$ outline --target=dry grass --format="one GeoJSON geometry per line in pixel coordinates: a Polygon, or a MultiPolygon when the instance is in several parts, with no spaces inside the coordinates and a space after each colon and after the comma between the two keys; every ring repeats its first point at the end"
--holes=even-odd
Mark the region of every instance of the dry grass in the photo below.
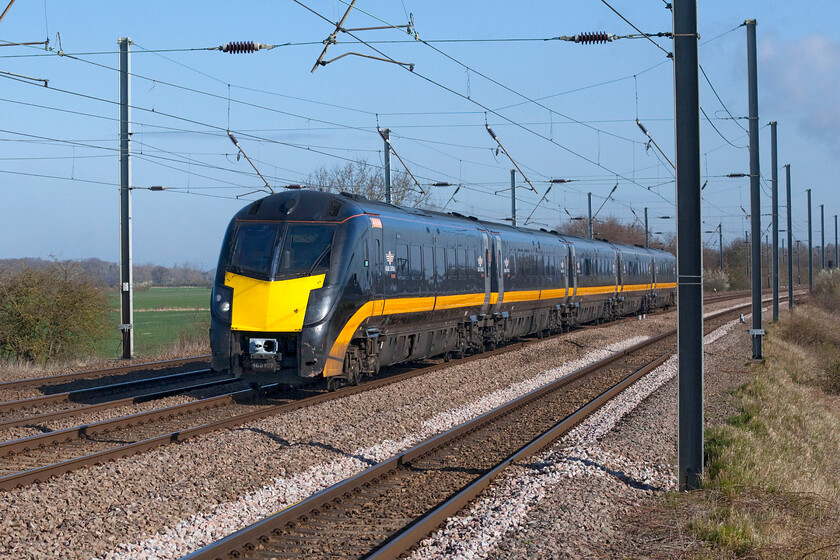
{"type": "Polygon", "coordinates": [[[189,357],[210,354],[209,339],[206,328],[182,329],[178,339],[169,346],[162,349],[151,355],[146,355],[128,360],[91,357],[53,361],[46,364],[41,364],[20,360],[0,360],[0,382],[7,381],[53,375],[64,373],[117,367],[134,363],[143,363],[156,361],[189,357]]]}
{"type": "Polygon", "coordinates": [[[675,555],[660,548],[649,555],[691,558],[840,558],[840,395],[840,331],[840,274],[820,276],[813,302],[784,315],[777,325],[768,330],[765,361],[754,366],[755,378],[733,394],[738,412],[721,425],[706,427],[706,471],[703,490],[673,496],[644,513],[649,525],[642,529],[641,540],[680,543],[680,553],[675,555]]]}

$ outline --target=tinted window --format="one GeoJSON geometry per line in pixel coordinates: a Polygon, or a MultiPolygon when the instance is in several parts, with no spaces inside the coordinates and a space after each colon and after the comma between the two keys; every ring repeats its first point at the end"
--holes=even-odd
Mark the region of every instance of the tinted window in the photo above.
{"type": "Polygon", "coordinates": [[[410,271],[411,275],[419,277],[422,271],[421,247],[417,245],[410,245],[410,257],[409,261],[410,271]]]}
{"type": "Polygon", "coordinates": [[[408,246],[404,244],[397,244],[396,249],[396,272],[399,277],[406,277],[408,274],[408,246]]]}
{"type": "Polygon", "coordinates": [[[334,228],[323,224],[313,225],[289,225],[279,257],[276,273],[278,277],[298,276],[325,270],[329,267],[334,228]]]}
{"type": "Polygon", "coordinates": [[[446,274],[445,251],[444,247],[437,247],[435,250],[435,267],[437,276],[441,279],[445,278],[446,274]]]}
{"type": "Polygon", "coordinates": [[[267,278],[271,278],[275,248],[282,223],[249,223],[245,222],[238,224],[229,264],[229,268],[234,272],[239,273],[243,272],[267,278]]]}
{"type": "Polygon", "coordinates": [[[424,279],[429,280],[434,280],[434,269],[433,248],[425,246],[421,249],[423,249],[423,275],[424,279]]]}

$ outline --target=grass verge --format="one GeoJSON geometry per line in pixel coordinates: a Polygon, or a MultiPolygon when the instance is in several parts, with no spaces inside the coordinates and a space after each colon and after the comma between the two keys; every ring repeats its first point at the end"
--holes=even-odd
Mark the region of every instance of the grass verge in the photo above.
{"type": "Polygon", "coordinates": [[[659,504],[651,516],[660,526],[652,531],[670,543],[679,542],[682,558],[716,558],[819,559],[840,557],[840,391],[840,274],[824,274],[818,280],[813,299],[786,314],[767,331],[764,362],[754,365],[754,378],[732,394],[737,413],[721,424],[707,427],[705,435],[706,471],[701,491],[671,495],[665,504],[659,504]]]}

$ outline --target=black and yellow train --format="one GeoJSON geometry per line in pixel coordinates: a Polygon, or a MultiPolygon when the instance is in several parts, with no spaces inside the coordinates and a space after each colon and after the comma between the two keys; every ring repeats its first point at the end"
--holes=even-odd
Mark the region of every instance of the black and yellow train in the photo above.
{"type": "Polygon", "coordinates": [[[273,383],[296,384],[323,377],[334,387],[339,383],[356,383],[362,375],[376,372],[382,366],[439,355],[450,356],[483,350],[515,337],[570,328],[579,324],[608,320],[675,304],[676,257],[664,251],[579,238],[480,221],[475,218],[393,206],[354,195],[297,190],[267,196],[242,209],[231,221],[223,242],[212,297],[212,369],[229,372],[260,385],[273,383]]]}

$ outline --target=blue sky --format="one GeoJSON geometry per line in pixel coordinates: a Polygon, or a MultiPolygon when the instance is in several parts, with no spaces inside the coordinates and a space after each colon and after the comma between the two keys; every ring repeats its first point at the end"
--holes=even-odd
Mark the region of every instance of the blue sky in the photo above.
{"type": "MultiPolygon", "coordinates": [[[[594,30],[623,35],[635,32],[601,1],[476,2],[358,0],[345,26],[403,25],[413,13],[417,34],[432,43],[441,53],[395,29],[356,33],[392,59],[414,64],[414,73],[394,64],[349,56],[310,72],[333,26],[294,2],[46,2],[16,2],[0,25],[0,41],[50,41],[50,48],[14,46],[0,47],[0,71],[49,80],[49,87],[0,78],[0,190],[0,257],[118,258],[118,37],[132,38],[132,183],[134,187],[167,186],[167,192],[134,191],[134,261],[214,267],[223,230],[230,218],[262,183],[226,137],[228,127],[273,186],[301,182],[316,168],[364,158],[372,165],[382,165],[382,144],[375,125],[391,128],[393,145],[422,184],[443,181],[465,185],[446,209],[501,221],[510,209],[506,189],[511,166],[484,129],[485,118],[539,192],[518,191],[520,224],[533,211],[530,225],[551,227],[586,212],[586,192],[593,192],[593,207],[630,223],[648,206],[652,231],[673,232],[674,202],[673,171],[635,126],[637,115],[671,160],[673,152],[673,69],[664,52],[645,39],[622,39],[600,46],[555,41],[486,41],[490,39],[542,39],[594,30]],[[204,49],[233,41],[254,41],[285,46],[242,56],[204,49]],[[535,211],[534,207],[554,177],[574,180],[555,187],[535,211]]],[[[749,1],[700,1],[701,63],[721,102],[701,75],[701,103],[717,129],[702,119],[705,230],[722,223],[725,242],[744,235],[749,198],[748,180],[720,176],[748,170],[745,28],[739,26],[747,17],[758,20],[760,141],[764,214],[769,213],[769,120],[779,121],[779,164],[792,164],[795,238],[807,239],[804,188],[813,187],[815,243],[819,243],[819,204],[825,204],[827,241],[834,239],[833,216],[840,211],[837,195],[840,113],[836,91],[840,78],[840,46],[834,26],[840,15],[838,2],[749,1]]],[[[671,15],[662,0],[613,0],[609,3],[644,32],[671,31],[671,15]]],[[[336,22],[347,8],[343,1],[310,0],[305,5],[336,22]]],[[[377,54],[341,34],[326,59],[350,52],[377,54]]],[[[435,188],[435,202],[446,203],[455,188],[435,188]]],[[[672,50],[669,39],[657,39],[666,51],[672,50]]]]}

